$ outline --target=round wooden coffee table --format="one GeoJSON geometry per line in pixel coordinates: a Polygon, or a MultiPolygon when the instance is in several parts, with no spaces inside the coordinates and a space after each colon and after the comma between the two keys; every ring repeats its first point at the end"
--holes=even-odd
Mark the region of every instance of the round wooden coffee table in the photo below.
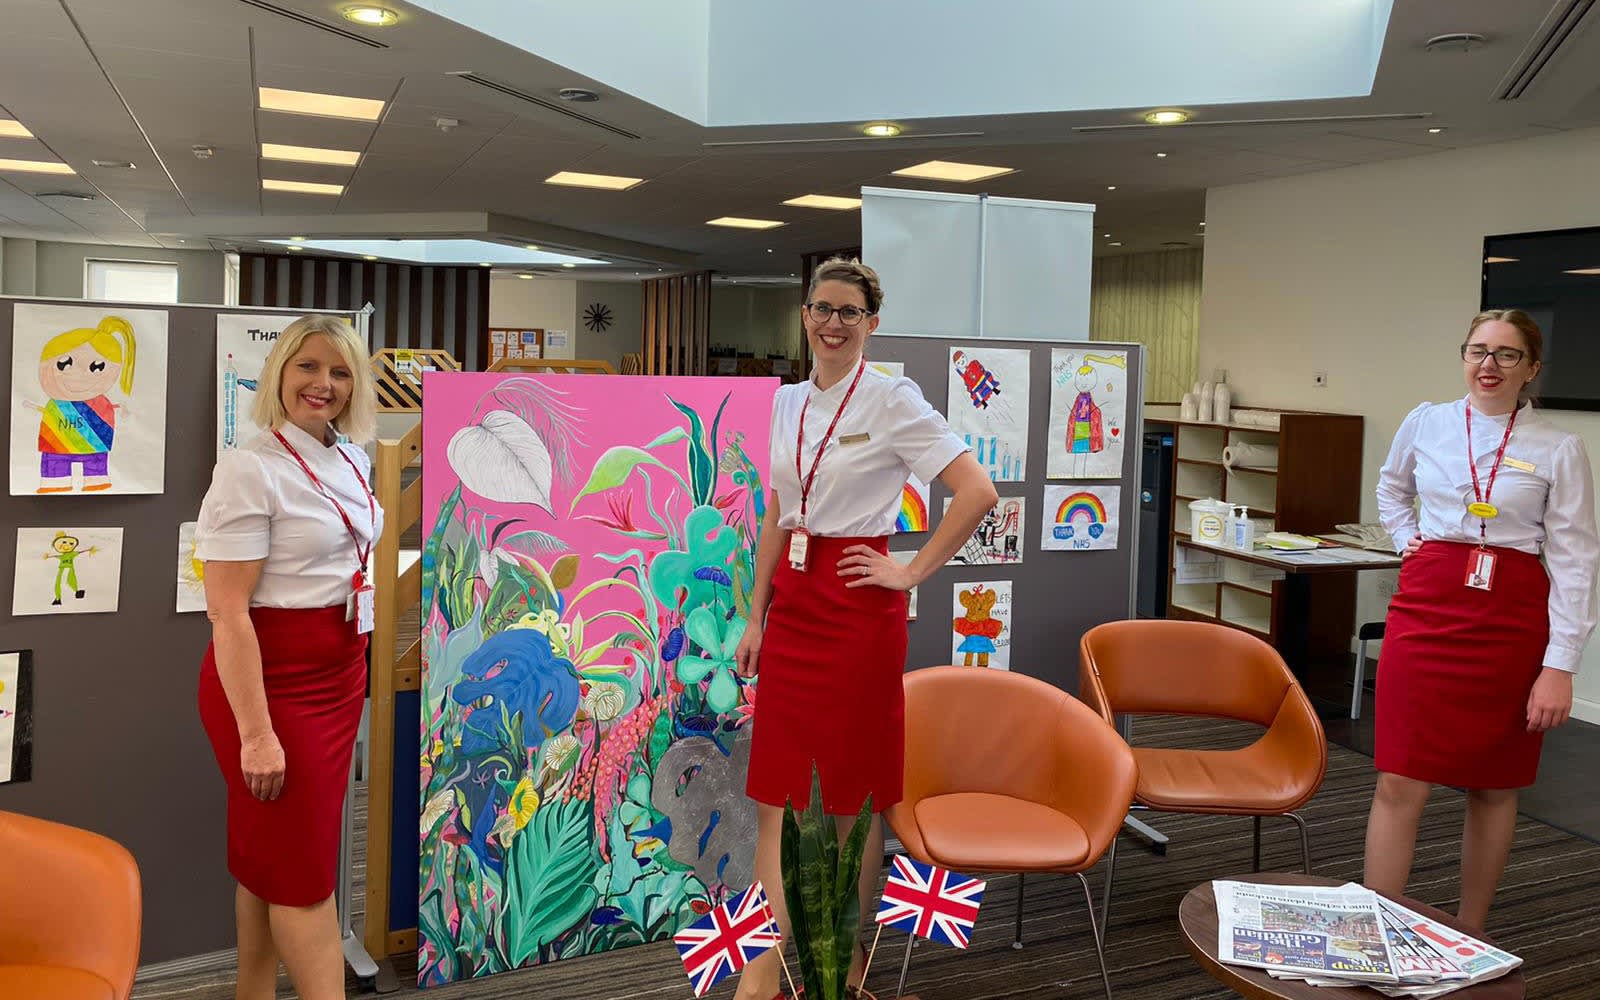
{"type": "MultiPolygon", "coordinates": [[[[1218,916],[1212,886],[1209,881],[1191,889],[1180,905],[1179,919],[1186,946],[1199,965],[1215,979],[1244,997],[1254,1000],[1372,1000],[1382,995],[1363,986],[1343,987],[1316,987],[1300,981],[1275,979],[1265,970],[1225,964],[1218,959],[1218,916]]],[[[1525,985],[1520,967],[1501,977],[1448,994],[1450,1000],[1525,1000],[1525,985]]],[[[1336,880],[1288,873],[1254,873],[1231,878],[1236,881],[1298,886],[1335,886],[1344,884],[1336,880]]],[[[1460,926],[1453,916],[1406,897],[1394,896],[1395,901],[1434,920],[1460,930],[1460,926]]]]}

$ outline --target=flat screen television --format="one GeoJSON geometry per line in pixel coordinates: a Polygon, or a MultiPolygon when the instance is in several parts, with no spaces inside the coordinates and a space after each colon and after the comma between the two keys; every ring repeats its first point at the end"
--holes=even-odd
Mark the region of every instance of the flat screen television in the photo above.
{"type": "Polygon", "coordinates": [[[1484,239],[1481,309],[1520,308],[1539,324],[1544,337],[1544,369],[1534,386],[1539,405],[1549,408],[1600,411],[1600,227],[1488,236],[1484,239]]]}

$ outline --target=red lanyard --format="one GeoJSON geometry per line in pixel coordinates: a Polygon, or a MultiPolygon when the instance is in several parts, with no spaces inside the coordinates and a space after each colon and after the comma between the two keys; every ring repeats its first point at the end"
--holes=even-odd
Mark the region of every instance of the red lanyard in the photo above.
{"type": "MultiPolygon", "coordinates": [[[[307,475],[313,485],[337,510],[355,546],[358,562],[358,568],[353,580],[354,587],[359,590],[364,584],[364,573],[373,546],[370,538],[364,550],[359,536],[343,506],[327,490],[300,454],[279,431],[274,430],[274,435],[283,447],[295,458],[307,475]]],[[[356,466],[343,451],[335,446],[340,455],[352,470],[367,496],[369,507],[370,524],[376,529],[375,502],[372,492],[356,466]]]]}
{"type": "Polygon", "coordinates": [[[809,494],[824,452],[866,368],[866,363],[863,359],[822,440],[808,476],[802,473],[801,459],[804,439],[804,421],[811,397],[809,393],[801,409],[796,456],[796,474],[801,483],[799,527],[804,530],[809,494]]]}
{"type": "MultiPolygon", "coordinates": [[[[1512,411],[1488,477],[1486,488],[1481,488],[1472,443],[1472,406],[1469,400],[1466,406],[1466,431],[1469,465],[1476,503],[1488,504],[1499,468],[1502,463],[1517,415],[1516,408],[1512,411]]],[[[1487,518],[1480,517],[1480,548],[1486,544],[1486,534],[1487,518]]]]}

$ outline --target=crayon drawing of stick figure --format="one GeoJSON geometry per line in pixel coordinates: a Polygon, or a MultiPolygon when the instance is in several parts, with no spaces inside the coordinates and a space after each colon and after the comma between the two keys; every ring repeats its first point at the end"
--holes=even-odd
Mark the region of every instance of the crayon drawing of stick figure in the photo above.
{"type": "Polygon", "coordinates": [[[82,492],[110,490],[109,459],[114,437],[118,409],[126,411],[126,405],[112,402],[107,393],[119,386],[124,396],[132,393],[136,342],[131,324],[119,317],[106,315],[94,329],[82,328],[64,332],[44,343],[37,372],[39,383],[48,400],[42,404],[25,400],[25,405],[41,413],[37,446],[40,456],[40,494],[71,492],[75,467],[82,471],[82,492]]]}
{"type": "Polygon", "coordinates": [[[1102,384],[1094,364],[1107,364],[1125,368],[1126,358],[1121,355],[1086,355],[1083,364],[1073,373],[1074,385],[1078,391],[1068,416],[1064,445],[1072,461],[1072,475],[1080,477],[1086,475],[1089,456],[1105,451],[1107,430],[1101,410],[1092,392],[1102,384]]]}
{"type": "Polygon", "coordinates": [[[62,584],[64,576],[75,599],[83,599],[86,595],[86,591],[80,588],[76,572],[75,563],[79,555],[92,555],[99,550],[95,547],[79,550],[80,540],[76,537],[57,530],[51,545],[53,551],[41,558],[58,560],[54,580],[54,598],[51,602],[52,606],[60,606],[62,602],[62,584]]]}

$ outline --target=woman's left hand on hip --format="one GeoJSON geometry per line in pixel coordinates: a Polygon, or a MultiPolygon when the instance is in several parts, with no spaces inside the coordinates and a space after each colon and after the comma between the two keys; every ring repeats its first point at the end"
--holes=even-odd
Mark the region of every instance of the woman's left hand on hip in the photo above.
{"type": "Polygon", "coordinates": [[[845,586],[851,588],[873,585],[899,591],[909,591],[915,584],[909,567],[866,545],[856,544],[845,549],[843,558],[838,561],[838,575],[849,579],[845,586]]]}
{"type": "Polygon", "coordinates": [[[1543,667],[1530,693],[1527,705],[1527,728],[1529,732],[1543,732],[1561,725],[1568,719],[1573,701],[1573,673],[1551,667],[1543,667]]]}

